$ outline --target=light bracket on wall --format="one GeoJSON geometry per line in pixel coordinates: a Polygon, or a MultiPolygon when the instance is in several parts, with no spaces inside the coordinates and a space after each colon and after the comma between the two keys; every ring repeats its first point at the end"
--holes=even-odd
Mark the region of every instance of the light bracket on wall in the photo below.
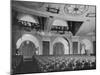
{"type": "Polygon", "coordinates": [[[59,9],[59,8],[47,7],[45,8],[47,8],[46,11],[49,12],[58,14],[60,10],[59,9]]]}

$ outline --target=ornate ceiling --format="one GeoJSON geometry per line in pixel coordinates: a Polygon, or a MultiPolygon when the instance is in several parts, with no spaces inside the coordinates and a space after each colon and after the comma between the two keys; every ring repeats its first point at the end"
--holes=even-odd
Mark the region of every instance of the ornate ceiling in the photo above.
{"type": "Polygon", "coordinates": [[[17,1],[13,1],[12,3],[12,7],[13,9],[18,11],[22,13],[24,13],[40,16],[47,17],[51,17],[59,19],[66,21],[79,21],[83,22],[80,28],[77,32],[76,35],[87,35],[94,34],[95,28],[96,11],[95,8],[96,10],[95,6],[84,5],[70,4],[62,4],[50,3],[34,2],[27,2],[23,1],[25,2],[17,1]]]}

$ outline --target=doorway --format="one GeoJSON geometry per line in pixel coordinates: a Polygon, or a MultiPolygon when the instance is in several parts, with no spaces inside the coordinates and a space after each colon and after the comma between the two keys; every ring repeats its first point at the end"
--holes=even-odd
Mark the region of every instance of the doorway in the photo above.
{"type": "Polygon", "coordinates": [[[64,55],[64,45],[60,42],[58,42],[54,44],[53,47],[53,54],[56,55],[64,55]]]}
{"type": "Polygon", "coordinates": [[[29,41],[24,41],[21,45],[19,49],[19,53],[22,55],[23,55],[24,58],[32,58],[32,56],[36,54],[36,48],[33,42],[29,41]]]}

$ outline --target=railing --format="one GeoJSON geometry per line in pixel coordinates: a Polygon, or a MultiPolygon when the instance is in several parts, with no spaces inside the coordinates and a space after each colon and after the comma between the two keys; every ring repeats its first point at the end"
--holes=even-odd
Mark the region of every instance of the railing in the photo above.
{"type": "Polygon", "coordinates": [[[64,34],[66,30],[67,31],[68,31],[68,27],[66,26],[51,26],[51,31],[57,31],[55,32],[64,34]]]}
{"type": "Polygon", "coordinates": [[[18,23],[20,27],[24,28],[24,30],[29,31],[34,30],[38,31],[41,30],[41,25],[37,23],[34,23],[25,21],[19,20],[18,23]]]}

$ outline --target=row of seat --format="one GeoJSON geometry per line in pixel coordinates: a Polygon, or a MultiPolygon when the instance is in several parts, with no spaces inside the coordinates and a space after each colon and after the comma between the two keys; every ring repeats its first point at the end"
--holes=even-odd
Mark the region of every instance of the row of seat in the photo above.
{"type": "Polygon", "coordinates": [[[96,63],[95,62],[95,57],[93,56],[79,56],[75,55],[77,56],[71,55],[69,56],[34,56],[34,57],[36,60],[41,70],[41,72],[45,72],[58,71],[62,71],[67,70],[65,71],[70,70],[77,70],[86,69],[90,69],[95,68],[96,63]]]}

